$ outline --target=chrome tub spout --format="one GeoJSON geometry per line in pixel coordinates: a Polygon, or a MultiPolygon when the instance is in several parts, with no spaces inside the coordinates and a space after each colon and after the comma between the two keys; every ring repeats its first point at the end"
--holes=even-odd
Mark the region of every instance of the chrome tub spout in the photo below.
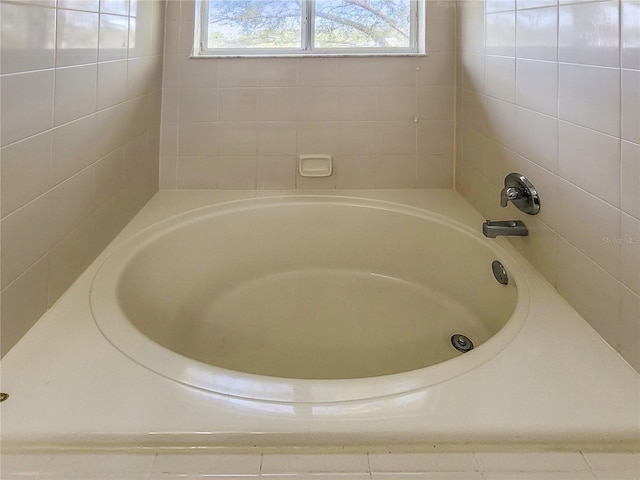
{"type": "Polygon", "coordinates": [[[528,236],[528,230],[523,222],[518,220],[494,221],[486,220],[482,226],[482,231],[485,236],[489,238],[495,238],[499,236],[528,236]]]}

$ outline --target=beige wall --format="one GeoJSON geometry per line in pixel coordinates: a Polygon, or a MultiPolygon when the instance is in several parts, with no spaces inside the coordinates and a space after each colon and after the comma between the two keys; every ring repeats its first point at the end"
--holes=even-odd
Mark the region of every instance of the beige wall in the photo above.
{"type": "Polygon", "coordinates": [[[640,4],[637,0],[572,1],[558,0],[488,0],[459,2],[458,10],[457,155],[456,187],[487,219],[521,218],[529,227],[530,237],[513,239],[514,244],[611,345],[640,370],[640,4]],[[536,218],[522,214],[513,207],[500,209],[499,194],[504,176],[513,170],[528,175],[541,194],[542,210],[536,218]]]}
{"type": "Polygon", "coordinates": [[[451,187],[453,183],[454,45],[455,10],[453,1],[428,1],[428,57],[379,58],[193,59],[188,59],[193,43],[193,0],[168,3],[164,69],[160,188],[277,189],[302,188],[384,188],[451,187]],[[297,154],[325,153],[334,155],[335,176],[321,179],[302,178],[296,175],[297,154]]]}
{"type": "Polygon", "coordinates": [[[164,11],[164,1],[133,0],[57,0],[35,0],[3,1],[1,5],[1,151],[1,304],[2,354],[6,352],[52,304],[157,189],[164,11]]]}

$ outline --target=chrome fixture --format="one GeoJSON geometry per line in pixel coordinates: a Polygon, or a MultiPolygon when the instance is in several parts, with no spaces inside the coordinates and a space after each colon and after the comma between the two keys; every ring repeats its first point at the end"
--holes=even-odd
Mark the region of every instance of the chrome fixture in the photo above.
{"type": "Polygon", "coordinates": [[[519,210],[530,215],[536,215],[540,209],[540,198],[534,186],[524,175],[517,173],[510,173],[505,177],[504,186],[500,194],[500,205],[505,208],[510,200],[519,210]]]}
{"type": "Polygon", "coordinates": [[[496,280],[501,284],[506,286],[509,282],[508,275],[502,263],[495,259],[492,263],[492,271],[496,280]]]}
{"type": "Polygon", "coordinates": [[[523,222],[518,220],[494,221],[486,220],[482,226],[482,231],[485,236],[489,238],[495,238],[498,236],[528,236],[528,230],[523,222]]]}
{"type": "Polygon", "coordinates": [[[462,334],[454,334],[451,338],[451,343],[454,348],[459,351],[464,353],[469,351],[473,349],[474,345],[472,341],[466,336],[462,334]]]}

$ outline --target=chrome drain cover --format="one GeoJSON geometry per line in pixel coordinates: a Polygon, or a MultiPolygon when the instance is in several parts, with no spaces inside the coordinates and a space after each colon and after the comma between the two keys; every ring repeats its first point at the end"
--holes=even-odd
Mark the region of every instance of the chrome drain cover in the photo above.
{"type": "Polygon", "coordinates": [[[497,260],[492,262],[492,269],[494,276],[499,283],[503,285],[508,285],[509,281],[508,275],[502,263],[497,260]]]}
{"type": "Polygon", "coordinates": [[[454,334],[451,338],[451,343],[455,349],[463,353],[469,351],[474,348],[474,344],[469,338],[462,334],[454,334]]]}

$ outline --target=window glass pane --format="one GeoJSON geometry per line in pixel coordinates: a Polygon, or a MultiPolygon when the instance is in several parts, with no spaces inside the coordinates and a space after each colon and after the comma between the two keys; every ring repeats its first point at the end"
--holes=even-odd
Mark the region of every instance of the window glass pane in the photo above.
{"type": "Polygon", "coordinates": [[[315,21],[315,48],[345,48],[364,47],[387,48],[410,47],[410,17],[411,11],[410,4],[412,0],[318,0],[316,4],[315,21]]]}
{"type": "Polygon", "coordinates": [[[208,48],[301,48],[301,0],[209,0],[208,21],[208,48]]]}

